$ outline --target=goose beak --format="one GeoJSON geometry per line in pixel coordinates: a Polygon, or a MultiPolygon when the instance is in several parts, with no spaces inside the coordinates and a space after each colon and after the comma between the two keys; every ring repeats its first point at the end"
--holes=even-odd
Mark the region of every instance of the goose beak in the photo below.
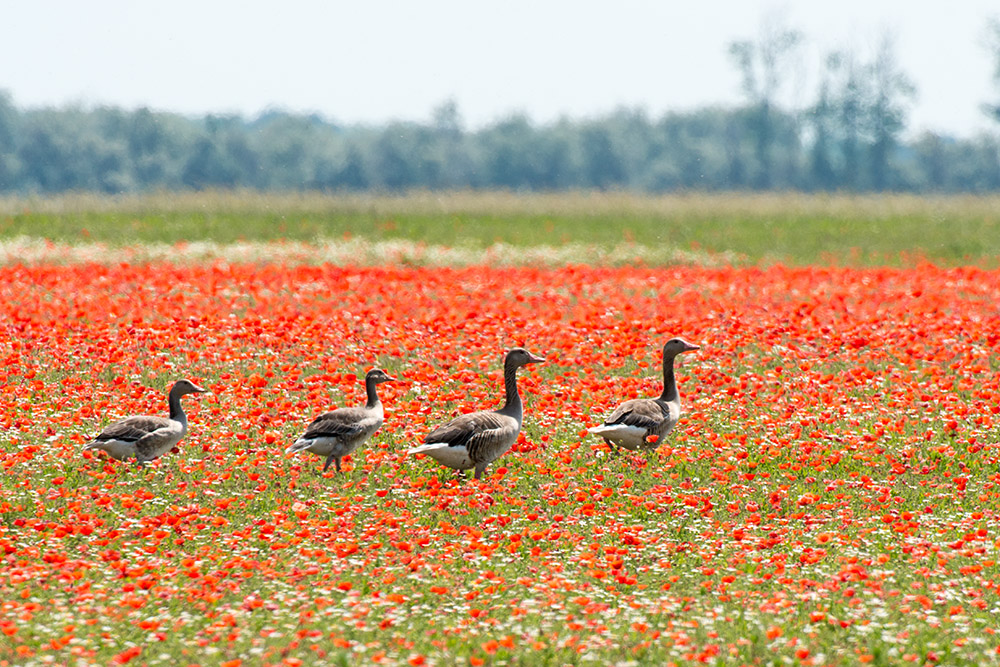
{"type": "Polygon", "coordinates": [[[695,344],[687,343],[685,343],[685,346],[684,351],[692,351],[699,350],[700,346],[695,344]]]}
{"type": "Polygon", "coordinates": [[[192,385],[193,387],[193,392],[196,393],[209,393],[209,391],[196,385],[192,385]]]}
{"type": "Polygon", "coordinates": [[[528,363],[542,363],[546,361],[544,358],[534,355],[529,352],[528,363]]]}

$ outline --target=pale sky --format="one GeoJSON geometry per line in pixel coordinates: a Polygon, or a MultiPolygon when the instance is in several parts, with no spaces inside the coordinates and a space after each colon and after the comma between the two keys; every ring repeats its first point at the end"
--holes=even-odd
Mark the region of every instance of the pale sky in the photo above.
{"type": "Polygon", "coordinates": [[[253,116],[269,108],[317,113],[336,123],[380,123],[393,119],[427,121],[440,103],[455,99],[466,126],[476,128],[519,111],[539,122],[599,115],[623,106],[643,109],[655,118],[666,111],[740,102],[739,76],[726,51],[732,40],[756,38],[766,17],[775,17],[806,36],[799,72],[791,76],[785,99],[800,106],[811,102],[823,52],[847,48],[868,59],[885,30],[894,33],[899,64],[919,88],[909,116],[909,134],[930,130],[966,136],[982,130],[1000,131],[979,111],[982,103],[1000,98],[992,80],[992,61],[984,42],[988,18],[1000,16],[998,0],[953,0],[947,3],[922,0],[686,0],[508,0],[500,3],[469,0],[350,1],[286,0],[280,2],[189,0],[36,0],[3,3],[0,47],[0,85],[20,107],[104,104],[196,114],[233,112],[253,116]]]}

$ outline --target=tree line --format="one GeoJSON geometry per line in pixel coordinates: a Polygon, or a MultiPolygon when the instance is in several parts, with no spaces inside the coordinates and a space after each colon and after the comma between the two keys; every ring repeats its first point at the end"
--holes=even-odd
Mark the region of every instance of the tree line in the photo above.
{"type": "MultiPolygon", "coordinates": [[[[993,133],[960,139],[930,132],[904,141],[908,109],[916,90],[895,59],[891,40],[887,38],[869,59],[850,52],[828,53],[822,65],[815,99],[800,109],[781,103],[792,65],[799,61],[802,38],[797,31],[771,26],[754,39],[732,43],[728,52],[741,76],[744,102],[732,108],[712,107],[651,117],[642,110],[621,109],[599,117],[540,124],[523,115],[513,115],[476,130],[465,129],[455,102],[441,103],[429,122],[394,122],[381,126],[341,125],[318,116],[274,111],[252,118],[230,115],[187,116],[144,108],[129,110],[114,107],[19,109],[10,94],[0,91],[0,191],[7,193],[51,193],[78,189],[111,193],[166,189],[249,188],[268,190],[378,190],[492,188],[535,190],[588,189],[628,189],[653,192],[688,190],[742,190],[984,192],[1000,190],[1000,142],[993,133]]],[[[990,31],[996,64],[995,84],[1000,92],[1000,21],[990,31]]],[[[1000,102],[984,106],[983,112],[1000,123],[1000,102]]]]}

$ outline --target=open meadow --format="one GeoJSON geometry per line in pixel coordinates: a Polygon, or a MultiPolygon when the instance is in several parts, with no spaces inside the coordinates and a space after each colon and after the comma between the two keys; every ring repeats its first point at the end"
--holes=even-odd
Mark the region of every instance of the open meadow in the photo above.
{"type": "Polygon", "coordinates": [[[395,198],[215,195],[0,200],[0,665],[667,665],[1000,664],[1000,208],[998,200],[776,196],[634,198],[624,195],[417,195],[395,198]],[[526,414],[518,443],[477,481],[405,452],[434,427],[459,414],[502,404],[502,352],[519,344],[547,360],[518,374],[526,414]],[[677,334],[702,347],[679,358],[677,376],[685,414],[656,452],[615,455],[588,431],[624,399],[660,393],[659,348],[677,334]],[[376,365],[401,380],[379,387],[386,413],[383,428],[336,473],[315,456],[284,453],[314,416],[338,406],[364,403],[363,373],[376,365]],[[211,392],[183,399],[191,430],[173,451],[142,468],[82,447],[109,422],[130,414],[166,414],[166,389],[184,376],[211,392]]]}

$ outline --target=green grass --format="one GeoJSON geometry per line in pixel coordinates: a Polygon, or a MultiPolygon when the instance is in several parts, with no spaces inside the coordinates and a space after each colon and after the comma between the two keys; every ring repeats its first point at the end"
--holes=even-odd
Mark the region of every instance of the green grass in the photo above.
{"type": "Polygon", "coordinates": [[[993,197],[951,197],[741,194],[646,196],[617,193],[530,194],[496,193],[419,193],[390,196],[210,192],[118,197],[75,195],[46,199],[0,199],[0,240],[26,236],[70,243],[98,242],[118,246],[148,243],[267,241],[406,240],[435,246],[484,248],[498,242],[520,247],[578,244],[608,248],[632,244],[725,255],[740,263],[897,265],[926,260],[945,265],[996,266],[1000,251],[1000,199],[993,197]]]}

